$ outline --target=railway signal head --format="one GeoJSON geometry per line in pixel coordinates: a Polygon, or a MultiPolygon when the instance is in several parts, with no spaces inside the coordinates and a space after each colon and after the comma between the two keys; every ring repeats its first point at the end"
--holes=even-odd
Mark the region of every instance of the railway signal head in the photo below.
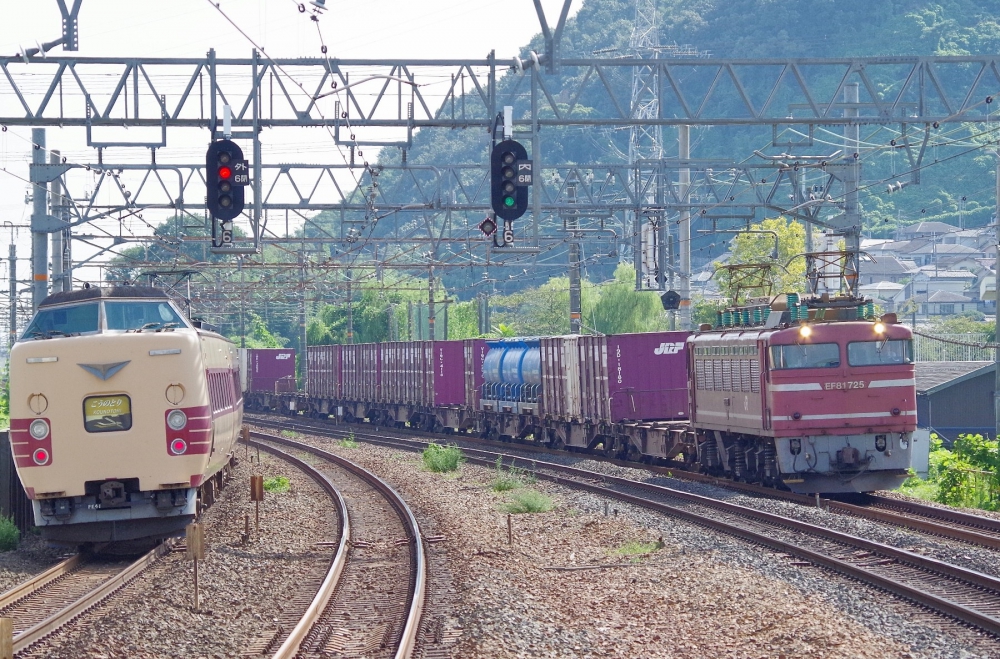
{"type": "Polygon", "coordinates": [[[239,178],[238,173],[247,171],[241,148],[230,140],[219,140],[210,144],[206,156],[207,205],[210,213],[215,219],[226,221],[236,218],[244,209],[244,183],[239,178]]]}
{"type": "Polygon", "coordinates": [[[514,140],[505,140],[495,145],[491,153],[491,206],[499,218],[506,220],[516,220],[526,212],[528,203],[528,189],[532,181],[532,163],[527,158],[527,153],[524,146],[514,140]]]}

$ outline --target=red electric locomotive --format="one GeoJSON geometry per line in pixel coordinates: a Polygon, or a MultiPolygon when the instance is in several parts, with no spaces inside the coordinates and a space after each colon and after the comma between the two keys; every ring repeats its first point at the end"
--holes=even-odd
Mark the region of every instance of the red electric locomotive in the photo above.
{"type": "Polygon", "coordinates": [[[801,300],[793,293],[766,304],[726,311],[719,328],[689,337],[691,419],[697,442],[698,463],[709,471],[749,480],[784,484],[796,492],[863,492],[897,487],[907,476],[916,421],[915,382],[910,328],[896,324],[892,313],[876,321],[871,303],[848,296],[816,296],[801,300]]]}

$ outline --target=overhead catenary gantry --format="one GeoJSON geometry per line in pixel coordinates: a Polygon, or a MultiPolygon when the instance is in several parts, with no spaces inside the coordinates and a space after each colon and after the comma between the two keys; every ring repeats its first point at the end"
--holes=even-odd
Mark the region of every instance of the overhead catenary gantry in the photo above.
{"type": "MultiPolygon", "coordinates": [[[[835,183],[845,189],[837,197],[847,212],[827,223],[846,234],[859,233],[857,157],[846,148],[828,161],[801,163],[794,157],[751,165],[677,158],[619,164],[572,165],[545,160],[545,133],[550,128],[579,127],[586,129],[705,126],[772,127],[775,147],[785,144],[782,130],[793,129],[807,136],[793,146],[815,146],[811,136],[820,127],[888,126],[900,132],[898,147],[918,172],[930,136],[944,124],[989,122],[992,100],[1000,90],[1000,56],[840,58],[747,60],[722,58],[562,57],[559,44],[571,0],[565,0],[557,27],[551,30],[537,1],[547,51],[527,59],[413,59],[271,58],[254,50],[248,58],[218,58],[212,50],[203,58],[40,57],[36,55],[0,58],[0,125],[85,128],[87,144],[98,151],[92,162],[33,163],[30,181],[41,186],[79,167],[95,171],[99,187],[113,182],[123,195],[120,204],[69,194],[57,206],[63,215],[36,206],[31,224],[37,234],[149,209],[196,213],[204,209],[204,168],[170,158],[172,130],[183,128],[204,130],[211,140],[222,135],[222,105],[232,107],[232,138],[253,140],[253,238],[264,238],[263,221],[271,211],[341,211],[350,227],[351,213],[369,211],[369,221],[394,214],[417,216],[399,240],[444,240],[454,238],[442,216],[488,209],[487,163],[427,163],[394,165],[401,175],[423,183],[413,187],[418,198],[403,202],[385,197],[361,201],[356,185],[343,185],[337,171],[354,173],[354,184],[364,184],[364,150],[387,145],[408,151],[416,131],[433,128],[488,129],[502,105],[515,106],[514,136],[529,140],[536,173],[532,183],[530,246],[537,249],[542,215],[605,219],[628,210],[634,217],[662,217],[665,212],[688,213],[695,218],[752,218],[754,209],[785,210],[788,198],[802,205],[796,173],[806,166],[823,173],[825,191],[835,183]],[[345,153],[341,164],[263,162],[260,133],[291,128],[322,128],[345,153]],[[107,162],[107,150],[130,145],[151,151],[148,164],[107,162]],[[634,101],[632,84],[639,69],[658,102],[634,101]],[[128,129],[153,129],[155,139],[128,142],[128,129]]],[[[791,214],[819,225],[821,204],[791,214]]],[[[636,240],[640,253],[642,232],[635,228],[619,239],[636,240]]],[[[849,130],[845,141],[858,144],[857,132],[849,130]]],[[[36,300],[46,283],[36,279],[36,300]]],[[[35,267],[44,269],[45,260],[35,257],[35,267]]]]}

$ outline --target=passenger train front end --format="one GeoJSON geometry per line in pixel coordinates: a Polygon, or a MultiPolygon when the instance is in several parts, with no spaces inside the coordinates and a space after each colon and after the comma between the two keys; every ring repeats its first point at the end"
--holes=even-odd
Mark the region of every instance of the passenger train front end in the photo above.
{"type": "Polygon", "coordinates": [[[55,543],[78,545],[153,540],[180,534],[198,512],[199,488],[229,465],[242,421],[242,403],[238,379],[238,356],[232,343],[217,334],[195,328],[160,290],[140,286],[108,289],[92,288],[48,296],[10,354],[11,444],[19,476],[34,509],[35,522],[44,537],[55,543]]]}

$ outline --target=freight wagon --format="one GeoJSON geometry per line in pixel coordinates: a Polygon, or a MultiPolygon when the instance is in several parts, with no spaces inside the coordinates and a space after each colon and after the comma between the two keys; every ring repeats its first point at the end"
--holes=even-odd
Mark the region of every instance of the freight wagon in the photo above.
{"type": "Polygon", "coordinates": [[[720,476],[787,487],[798,492],[860,492],[897,487],[906,477],[917,418],[910,329],[896,324],[892,313],[876,320],[870,302],[849,296],[814,296],[804,299],[790,293],[721,312],[716,326],[703,325],[698,333],[662,332],[608,336],[566,336],[490,340],[401,342],[309,348],[307,390],[294,394],[254,394],[251,403],[290,413],[418,428],[439,433],[468,432],[499,441],[523,441],[631,460],[669,460],[720,476]]]}

